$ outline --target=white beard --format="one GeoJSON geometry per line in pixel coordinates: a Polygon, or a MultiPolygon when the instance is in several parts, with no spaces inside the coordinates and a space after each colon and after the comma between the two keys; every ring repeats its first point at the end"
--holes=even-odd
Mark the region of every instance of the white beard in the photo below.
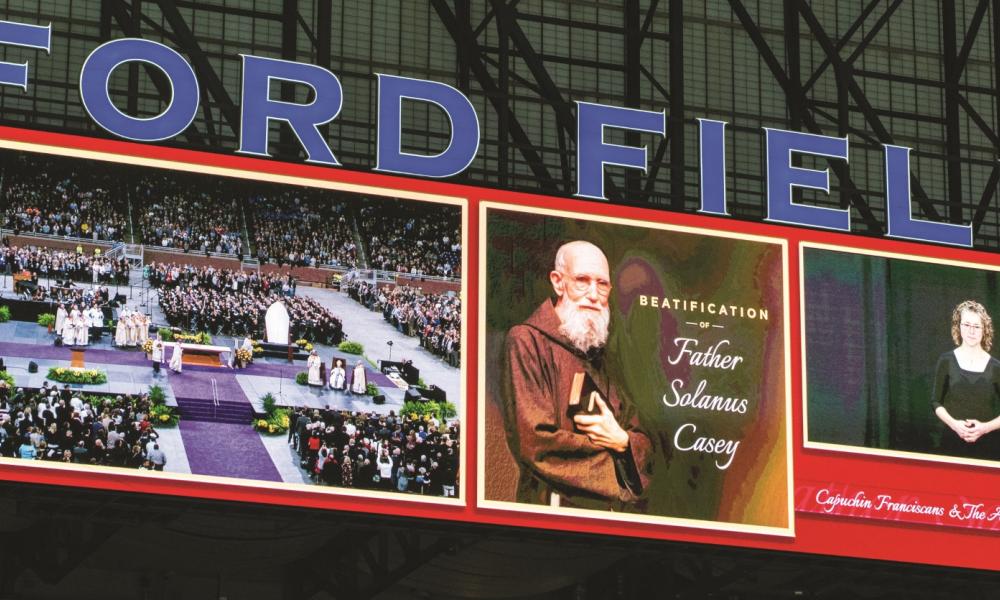
{"type": "Polygon", "coordinates": [[[610,312],[608,307],[604,307],[598,312],[584,309],[574,308],[568,317],[559,327],[559,332],[565,336],[575,348],[585,353],[593,349],[600,349],[606,344],[608,336],[610,319],[610,312]]]}

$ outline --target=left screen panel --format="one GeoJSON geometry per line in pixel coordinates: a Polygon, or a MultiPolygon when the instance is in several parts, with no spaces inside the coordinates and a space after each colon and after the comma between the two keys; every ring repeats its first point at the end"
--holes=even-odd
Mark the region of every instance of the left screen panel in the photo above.
{"type": "Polygon", "coordinates": [[[20,466],[271,488],[306,493],[332,493],[458,503],[463,431],[463,288],[465,201],[393,190],[162,161],[151,167],[138,159],[49,148],[0,149],[0,223],[2,227],[0,309],[0,461],[20,466]]]}

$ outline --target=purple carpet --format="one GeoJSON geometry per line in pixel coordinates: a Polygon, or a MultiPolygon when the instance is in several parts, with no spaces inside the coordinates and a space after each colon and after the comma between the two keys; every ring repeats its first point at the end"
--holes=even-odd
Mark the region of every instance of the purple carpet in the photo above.
{"type": "Polygon", "coordinates": [[[229,477],[267,481],[281,482],[281,478],[258,434],[251,428],[250,424],[234,424],[185,420],[182,418],[179,426],[189,463],[193,474],[229,477]]]}
{"type": "Polygon", "coordinates": [[[185,368],[183,373],[170,375],[170,384],[183,420],[194,420],[219,423],[248,424],[253,416],[253,409],[231,370],[220,371],[219,369],[195,370],[185,368]],[[214,405],[212,384],[215,380],[219,403],[214,405]]]}
{"type": "Polygon", "coordinates": [[[177,398],[177,405],[180,414],[184,420],[190,420],[220,423],[227,423],[247,425],[253,421],[253,410],[250,404],[242,401],[238,402],[221,401],[216,405],[212,400],[192,398],[177,398]]]}
{"type": "MultiPolygon", "coordinates": [[[[67,347],[57,347],[53,345],[41,344],[27,344],[8,342],[0,342],[0,356],[5,356],[54,360],[71,360],[71,349],[67,347]]],[[[103,364],[114,364],[134,366],[150,366],[150,361],[142,351],[86,349],[85,356],[85,361],[103,364]]]]}
{"type": "Polygon", "coordinates": [[[235,371],[227,369],[208,368],[195,370],[186,366],[181,374],[169,373],[169,383],[176,398],[212,399],[212,379],[216,381],[219,401],[244,402],[249,403],[235,377],[235,371]]]}

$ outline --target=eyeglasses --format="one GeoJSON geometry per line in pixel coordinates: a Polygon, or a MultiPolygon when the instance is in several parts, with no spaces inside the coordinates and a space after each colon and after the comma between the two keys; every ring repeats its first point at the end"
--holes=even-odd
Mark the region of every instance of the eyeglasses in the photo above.
{"type": "Polygon", "coordinates": [[[972,331],[978,331],[982,329],[982,326],[978,324],[962,322],[961,327],[965,328],[972,331]]]}
{"type": "Polygon", "coordinates": [[[589,291],[592,286],[596,286],[597,293],[603,297],[607,297],[610,293],[612,286],[610,282],[604,279],[594,278],[584,275],[572,276],[566,273],[566,276],[572,289],[579,293],[585,293],[589,291]]]}

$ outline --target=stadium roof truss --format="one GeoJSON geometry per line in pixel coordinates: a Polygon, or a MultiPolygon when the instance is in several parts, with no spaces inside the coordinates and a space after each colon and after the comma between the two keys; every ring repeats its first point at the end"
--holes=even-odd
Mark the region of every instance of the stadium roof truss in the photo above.
{"type": "MultiPolygon", "coordinates": [[[[668,111],[668,136],[658,139],[612,131],[622,143],[651,145],[649,173],[611,169],[606,190],[614,202],[692,211],[698,204],[697,117],[728,121],[729,208],[734,216],[755,220],[763,218],[762,126],[851,137],[851,163],[797,158],[801,165],[829,166],[834,174],[830,196],[807,193],[804,200],[827,206],[853,207],[854,230],[877,235],[885,229],[881,143],[914,147],[912,187],[918,217],[974,225],[976,246],[1000,249],[1000,221],[995,190],[1000,181],[997,89],[1000,81],[1000,0],[809,2],[805,0],[721,0],[688,4],[677,0],[624,0],[600,3],[563,0],[429,0],[425,3],[396,0],[367,3],[290,0],[207,1],[147,0],[73,0],[28,3],[3,0],[4,19],[53,24],[53,56],[35,59],[34,94],[4,88],[0,101],[6,123],[103,135],[82,110],[75,88],[80,62],[99,42],[128,35],[154,39],[178,48],[190,61],[203,87],[200,113],[190,128],[171,143],[229,153],[238,145],[240,52],[314,63],[338,73],[346,92],[342,115],[326,127],[332,149],[348,168],[370,169],[375,163],[375,73],[387,72],[451,83],[471,97],[483,124],[482,148],[459,182],[564,195],[575,193],[575,100],[668,111]]],[[[157,69],[132,63],[112,77],[113,96],[130,114],[158,114],[169,97],[169,86],[157,69]]],[[[404,145],[416,151],[440,149],[449,135],[444,116],[420,106],[404,119],[404,145]]],[[[277,159],[298,160],[303,155],[290,131],[277,123],[272,150],[277,159]]],[[[308,90],[284,83],[278,93],[287,101],[306,101],[308,90]]],[[[7,57],[26,53],[7,48],[7,57]]]]}

